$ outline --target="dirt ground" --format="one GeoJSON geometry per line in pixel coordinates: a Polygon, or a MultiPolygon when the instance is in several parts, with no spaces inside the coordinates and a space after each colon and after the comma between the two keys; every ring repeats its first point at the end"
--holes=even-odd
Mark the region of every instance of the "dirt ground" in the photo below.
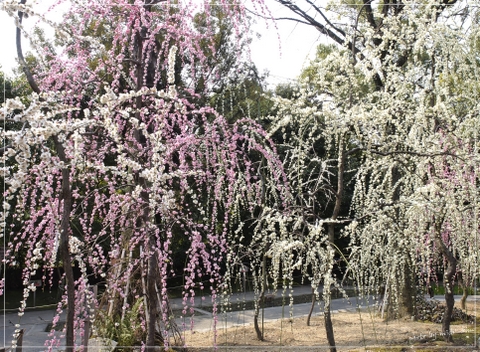
{"type": "MultiPolygon", "coordinates": [[[[446,344],[442,341],[441,325],[427,322],[418,322],[405,319],[386,322],[379,317],[366,311],[360,313],[338,313],[332,315],[337,351],[376,351],[391,350],[401,351],[405,350],[439,351],[474,351],[473,345],[475,337],[479,338],[479,328],[473,324],[460,324],[456,323],[450,326],[456,340],[454,344],[446,344]]],[[[252,324],[217,331],[216,343],[219,351],[326,351],[328,345],[325,333],[325,328],[323,316],[312,317],[310,326],[306,326],[306,317],[292,320],[287,319],[264,323],[265,341],[258,341],[252,324]]],[[[214,332],[187,332],[185,334],[186,344],[195,351],[210,351],[213,344],[214,332]]],[[[468,303],[467,312],[480,317],[480,304],[468,303]]]]}

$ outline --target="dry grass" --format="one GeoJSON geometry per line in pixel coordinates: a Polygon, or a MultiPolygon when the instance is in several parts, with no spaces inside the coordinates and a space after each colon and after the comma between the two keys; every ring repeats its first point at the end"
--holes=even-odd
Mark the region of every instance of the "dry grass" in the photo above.
{"type": "MultiPolygon", "coordinates": [[[[408,347],[415,346],[414,350],[421,351],[472,351],[474,332],[480,333],[480,327],[470,324],[452,324],[452,331],[456,340],[455,345],[446,345],[442,341],[440,324],[417,322],[406,319],[385,322],[379,317],[366,311],[360,313],[337,313],[332,316],[337,347],[339,351],[369,350],[374,351],[401,351],[408,347]]],[[[325,334],[324,320],[322,316],[312,317],[311,326],[306,326],[306,318],[299,318],[292,321],[285,319],[266,323],[264,327],[265,341],[258,341],[252,324],[239,326],[217,331],[217,345],[220,351],[324,351],[328,345],[325,334]]],[[[193,347],[195,351],[210,351],[214,340],[214,332],[187,332],[185,335],[187,346],[193,347]]],[[[476,309],[477,317],[480,317],[480,304],[468,303],[467,310],[471,315],[476,309]]]]}

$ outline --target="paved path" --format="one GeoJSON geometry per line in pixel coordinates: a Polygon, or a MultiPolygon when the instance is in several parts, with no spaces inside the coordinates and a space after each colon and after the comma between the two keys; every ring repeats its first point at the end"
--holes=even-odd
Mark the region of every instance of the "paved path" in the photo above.
{"type": "MultiPolygon", "coordinates": [[[[49,333],[45,331],[48,324],[54,319],[55,310],[35,310],[26,312],[21,318],[14,312],[6,312],[0,316],[0,323],[3,339],[3,346],[11,346],[13,334],[16,328],[15,324],[20,324],[20,328],[24,328],[23,351],[28,352],[45,351],[44,342],[49,339],[49,333]]],[[[292,311],[289,306],[281,307],[270,307],[264,309],[264,322],[292,316],[296,318],[307,315],[311,307],[311,303],[294,304],[292,311]]],[[[211,306],[211,303],[198,297],[195,301],[196,306],[193,321],[193,331],[206,331],[213,329],[213,315],[203,308],[211,306]]],[[[244,310],[235,312],[220,313],[217,318],[217,329],[228,327],[253,323],[254,310],[244,310]]],[[[358,308],[366,308],[375,304],[372,298],[371,302],[359,301],[354,297],[348,301],[344,299],[333,299],[331,305],[332,313],[354,311],[358,308]]],[[[252,292],[231,295],[231,303],[252,301],[254,296],[252,292]]],[[[311,293],[311,288],[307,286],[296,287],[291,294],[297,296],[311,293]]],[[[190,330],[192,318],[188,317],[184,319],[178,318],[177,323],[180,327],[184,326],[190,330]]],[[[182,299],[171,299],[171,305],[174,310],[182,309],[182,299]]],[[[316,304],[314,315],[323,315],[321,304],[316,304]]],[[[480,295],[468,297],[468,301],[480,301],[480,295]]],[[[436,300],[444,301],[444,296],[434,296],[436,300]]],[[[60,321],[65,320],[65,312],[61,314],[60,321]]],[[[61,338],[61,332],[56,332],[56,337],[61,338]]],[[[54,350],[63,350],[62,345],[54,350]]],[[[461,296],[455,296],[455,301],[459,300],[461,296]]],[[[281,296],[281,292],[277,292],[277,296],[281,296]]],[[[93,352],[91,347],[88,352],[93,352]]]]}
{"type": "MultiPolygon", "coordinates": [[[[2,339],[0,343],[4,342],[2,346],[11,346],[14,332],[18,328],[24,329],[23,344],[23,350],[28,351],[43,351],[47,348],[44,347],[45,341],[49,339],[49,334],[46,330],[49,323],[53,321],[55,314],[55,310],[30,310],[25,312],[23,316],[19,318],[18,313],[12,312],[7,312],[0,316],[0,322],[2,339]]],[[[65,321],[65,312],[60,315],[60,321],[65,321]]],[[[60,337],[61,333],[57,332],[55,336],[60,337]]]]}
{"type": "MultiPolygon", "coordinates": [[[[300,286],[294,288],[291,292],[288,290],[284,293],[286,304],[285,306],[271,307],[264,308],[264,321],[270,321],[283,318],[308,316],[311,306],[311,302],[307,303],[294,304],[292,309],[289,305],[289,295],[296,296],[311,295],[311,286],[300,286]]],[[[214,320],[212,313],[207,310],[202,309],[202,305],[206,307],[211,307],[212,305],[209,298],[204,300],[200,297],[195,299],[195,313],[194,318],[189,316],[184,319],[176,319],[177,323],[180,327],[185,326],[188,330],[192,325],[192,318],[193,320],[193,330],[201,332],[213,329],[214,320]]],[[[254,310],[242,310],[230,312],[222,312],[219,306],[219,313],[217,319],[217,328],[223,328],[240,325],[249,324],[253,324],[254,310]]],[[[370,303],[365,300],[359,302],[355,296],[349,300],[343,299],[334,299],[331,303],[331,310],[333,314],[340,312],[354,311],[358,308],[366,308],[367,306],[375,304],[374,299],[370,299],[370,303]]],[[[230,298],[231,305],[241,305],[245,302],[250,302],[254,300],[254,292],[233,294],[230,298]]],[[[183,305],[180,299],[175,299],[171,301],[171,306],[173,310],[177,310],[182,309],[183,305]]],[[[321,315],[323,310],[323,301],[315,306],[313,315],[321,315]]],[[[282,290],[275,292],[275,297],[282,297],[282,290]]],[[[258,320],[261,321],[261,314],[258,320]]],[[[262,309],[259,313],[262,314],[262,309]]]]}

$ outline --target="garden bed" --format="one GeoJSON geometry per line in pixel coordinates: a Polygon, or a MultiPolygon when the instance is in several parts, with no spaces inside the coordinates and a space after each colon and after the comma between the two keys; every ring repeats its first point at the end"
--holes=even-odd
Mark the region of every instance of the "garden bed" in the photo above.
{"type": "MultiPolygon", "coordinates": [[[[455,342],[447,345],[443,340],[440,324],[402,319],[387,322],[378,317],[365,311],[360,314],[351,312],[337,313],[332,315],[335,337],[338,351],[401,351],[413,348],[417,351],[473,351],[475,335],[478,340],[480,332],[478,321],[480,307],[468,302],[467,309],[469,313],[476,313],[477,319],[477,324],[460,323],[452,324],[452,331],[455,342]]],[[[258,341],[252,324],[218,330],[216,340],[219,351],[326,351],[328,347],[325,331],[324,319],[321,315],[312,318],[311,326],[307,326],[305,317],[291,320],[285,319],[265,323],[265,341],[258,341]]],[[[184,335],[190,351],[199,352],[213,351],[214,332],[186,332],[184,335]]]]}

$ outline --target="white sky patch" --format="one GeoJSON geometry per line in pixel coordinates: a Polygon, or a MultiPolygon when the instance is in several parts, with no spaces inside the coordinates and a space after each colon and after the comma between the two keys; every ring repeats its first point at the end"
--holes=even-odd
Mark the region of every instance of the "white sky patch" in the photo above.
{"type": "MultiPolygon", "coordinates": [[[[275,27],[273,23],[266,24],[265,20],[257,18],[252,30],[261,35],[260,39],[254,37],[251,48],[252,61],[256,64],[260,71],[268,70],[270,73],[269,83],[274,85],[280,83],[285,83],[298,77],[302,69],[308,65],[309,61],[315,58],[316,48],[321,42],[326,43],[326,37],[313,27],[293,21],[287,20],[280,20],[276,22],[278,30],[275,27]]],[[[287,9],[273,0],[267,0],[267,4],[274,18],[285,17],[294,17],[292,12],[287,9]]]]}
{"type": "Polygon", "coordinates": [[[17,65],[15,60],[16,56],[15,37],[15,30],[14,19],[10,17],[2,10],[0,12],[0,30],[2,34],[0,37],[0,45],[2,53],[0,56],[0,64],[4,72],[8,75],[12,75],[11,69],[17,65]]]}

